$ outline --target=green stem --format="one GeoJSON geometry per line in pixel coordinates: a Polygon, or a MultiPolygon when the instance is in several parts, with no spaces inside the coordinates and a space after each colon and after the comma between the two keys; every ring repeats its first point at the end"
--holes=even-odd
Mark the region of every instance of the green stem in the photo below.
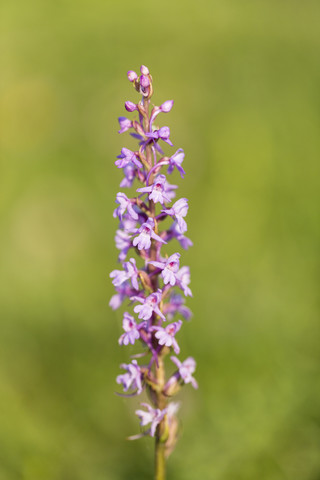
{"type": "Polygon", "coordinates": [[[157,434],[155,441],[155,480],[165,480],[165,470],[166,465],[165,464],[165,443],[161,441],[158,435],[157,434]]]}

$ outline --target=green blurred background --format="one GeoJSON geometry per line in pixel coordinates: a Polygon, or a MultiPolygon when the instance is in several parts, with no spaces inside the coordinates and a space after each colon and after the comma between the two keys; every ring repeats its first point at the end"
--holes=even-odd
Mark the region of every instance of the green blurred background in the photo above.
{"type": "Polygon", "coordinates": [[[124,438],[139,431],[134,411],[138,401],[114,396],[119,363],[127,360],[130,350],[116,345],[121,331],[121,312],[112,312],[107,305],[113,291],[108,274],[116,265],[114,201],[121,176],[113,163],[122,146],[134,145],[128,136],[118,137],[117,117],[124,114],[123,101],[138,98],[125,76],[128,69],[138,70],[141,63],[148,65],[154,78],[156,104],[174,98],[173,112],[159,120],[171,128],[174,145],[185,149],[185,181],[175,174],[173,181],[181,185],[180,194],[189,198],[188,233],[195,246],[183,254],[182,264],[191,264],[193,297],[188,303],[195,315],[179,334],[182,356],[192,355],[198,360],[197,378],[201,388],[196,392],[187,386],[181,395],[183,432],[177,448],[168,465],[170,480],[320,480],[319,290],[319,150],[320,5],[318,1],[276,0],[232,0],[164,1],[4,0],[0,6],[1,30],[1,234],[0,435],[0,480],[145,480],[152,478],[153,444],[148,438],[130,444],[124,438]]]}

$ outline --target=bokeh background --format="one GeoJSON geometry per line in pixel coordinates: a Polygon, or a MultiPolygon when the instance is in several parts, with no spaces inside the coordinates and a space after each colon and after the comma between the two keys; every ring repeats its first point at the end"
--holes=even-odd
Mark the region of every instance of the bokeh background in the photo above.
{"type": "Polygon", "coordinates": [[[118,136],[117,117],[124,114],[123,101],[138,99],[126,77],[126,71],[147,64],[154,78],[156,104],[173,97],[176,106],[160,120],[171,128],[174,145],[185,149],[185,182],[176,173],[173,180],[181,185],[180,194],[189,198],[188,233],[195,246],[183,254],[183,264],[191,265],[193,298],[188,301],[195,318],[178,334],[183,357],[193,355],[197,360],[198,392],[186,387],[181,394],[182,436],[168,466],[169,478],[177,480],[320,480],[319,289],[319,153],[320,5],[318,1],[278,0],[119,1],[95,0],[4,0],[1,4],[1,72],[0,85],[1,129],[1,228],[0,441],[0,480],[145,480],[152,478],[153,444],[148,438],[130,444],[124,438],[139,431],[134,412],[138,400],[115,397],[115,377],[130,352],[116,344],[121,331],[121,312],[112,312],[107,305],[113,292],[108,273],[116,267],[114,201],[121,176],[113,163],[122,146],[134,145],[131,139],[118,136]]]}

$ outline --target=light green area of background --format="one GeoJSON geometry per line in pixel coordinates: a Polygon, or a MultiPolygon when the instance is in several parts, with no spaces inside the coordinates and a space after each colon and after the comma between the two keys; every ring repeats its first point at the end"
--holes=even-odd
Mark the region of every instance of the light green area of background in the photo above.
{"type": "Polygon", "coordinates": [[[117,116],[124,115],[123,102],[138,99],[126,77],[126,71],[147,64],[154,78],[156,104],[172,98],[176,101],[172,112],[160,120],[171,128],[174,145],[185,149],[185,182],[175,175],[173,180],[181,185],[180,195],[189,197],[188,232],[195,247],[182,255],[182,263],[191,265],[194,298],[188,301],[195,317],[178,333],[183,357],[192,355],[198,360],[197,378],[201,387],[196,393],[186,386],[181,395],[182,436],[169,464],[170,480],[320,480],[319,295],[319,151],[320,3],[306,0],[146,1],[5,0],[1,5],[1,75],[0,79],[1,137],[1,214],[0,455],[0,480],[146,480],[152,477],[152,441],[126,442],[125,437],[140,431],[133,413],[138,401],[120,399],[114,395],[118,364],[128,359],[129,351],[116,345],[121,331],[121,314],[107,308],[113,290],[107,273],[116,267],[116,251],[113,240],[116,223],[112,216],[120,175],[113,163],[122,146],[133,146],[132,139],[118,136],[117,116]]]}

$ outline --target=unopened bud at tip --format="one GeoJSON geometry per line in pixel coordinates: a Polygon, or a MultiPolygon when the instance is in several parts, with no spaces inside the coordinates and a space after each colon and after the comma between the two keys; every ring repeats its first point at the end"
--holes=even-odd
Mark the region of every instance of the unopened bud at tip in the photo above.
{"type": "Polygon", "coordinates": [[[141,74],[144,75],[149,75],[149,71],[148,67],[144,66],[146,65],[141,65],[140,70],[141,74]]]}
{"type": "Polygon", "coordinates": [[[132,112],[136,110],[137,110],[137,105],[130,101],[126,101],[125,104],[125,108],[128,112],[132,112]]]}
{"type": "Polygon", "coordinates": [[[137,73],[131,70],[127,72],[127,76],[129,81],[132,82],[138,78],[138,77],[137,73]]]}
{"type": "Polygon", "coordinates": [[[165,113],[171,112],[169,111],[172,109],[174,102],[173,100],[167,100],[169,101],[165,101],[160,107],[161,111],[165,113]]]}

